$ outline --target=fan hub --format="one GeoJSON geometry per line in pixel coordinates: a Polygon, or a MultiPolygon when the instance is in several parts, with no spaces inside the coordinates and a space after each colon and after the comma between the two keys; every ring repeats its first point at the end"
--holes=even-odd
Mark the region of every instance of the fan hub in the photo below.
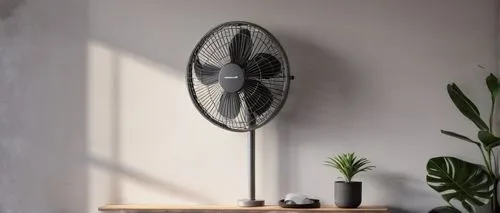
{"type": "Polygon", "coordinates": [[[245,81],[244,76],[244,69],[242,68],[238,65],[234,63],[228,63],[222,67],[219,73],[219,83],[226,93],[227,92],[236,92],[240,90],[243,86],[245,81]]]}

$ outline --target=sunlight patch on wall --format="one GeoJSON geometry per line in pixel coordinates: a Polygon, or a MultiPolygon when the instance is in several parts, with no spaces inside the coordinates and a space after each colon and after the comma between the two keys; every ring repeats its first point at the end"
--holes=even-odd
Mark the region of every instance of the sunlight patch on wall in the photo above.
{"type": "MultiPolygon", "coordinates": [[[[220,170],[233,163],[227,159],[238,159],[238,154],[228,153],[232,150],[245,148],[246,139],[239,140],[244,143],[230,143],[237,138],[241,138],[241,134],[231,134],[216,127],[204,119],[195,109],[190,101],[184,79],[178,79],[168,74],[178,71],[132,54],[123,54],[119,61],[120,79],[120,94],[121,110],[120,117],[122,126],[120,131],[122,160],[124,164],[143,170],[145,164],[147,167],[147,173],[154,177],[166,177],[175,184],[164,184],[157,187],[176,191],[175,196],[171,194],[158,194],[158,191],[150,190],[137,184],[132,181],[124,183],[124,199],[145,202],[151,202],[157,197],[159,201],[168,199],[175,203],[212,203],[216,200],[206,198],[206,194],[213,194],[217,189],[212,188],[214,183],[223,183],[221,175],[212,173],[216,170],[220,170]],[[136,153],[149,153],[147,157],[136,153]],[[224,151],[228,144],[233,147],[224,151]],[[196,188],[196,194],[191,193],[196,188]],[[207,177],[200,180],[203,175],[207,177]],[[234,158],[228,158],[233,154],[234,158]]],[[[245,177],[246,173],[242,171],[241,175],[245,177]]],[[[233,189],[227,189],[229,193],[233,189]]]]}
{"type": "MultiPolygon", "coordinates": [[[[88,45],[87,59],[88,57],[88,69],[87,80],[88,84],[87,89],[87,110],[88,120],[87,124],[88,150],[89,156],[98,156],[112,162],[112,129],[111,125],[112,87],[112,71],[114,68],[114,58],[116,57],[113,51],[103,45],[96,42],[90,42],[88,45]]],[[[95,208],[100,205],[102,205],[102,201],[117,202],[117,200],[111,200],[109,186],[113,180],[111,172],[103,170],[102,168],[89,166],[89,195],[88,200],[89,204],[89,208],[95,208]]]]}
{"type": "MultiPolygon", "coordinates": [[[[186,153],[175,140],[185,134],[181,129],[183,114],[181,110],[186,107],[182,105],[185,93],[179,89],[184,85],[178,79],[168,75],[174,71],[169,68],[132,54],[122,54],[118,62],[120,72],[117,76],[119,84],[118,92],[119,112],[119,121],[120,152],[123,157],[121,163],[138,169],[143,173],[156,177],[166,177],[170,181],[179,170],[170,166],[168,162],[177,159],[182,159],[182,155],[186,153]]],[[[124,199],[144,203],[166,200],[173,202],[185,202],[182,198],[173,196],[169,198],[169,193],[161,193],[164,187],[168,191],[172,184],[157,183],[150,189],[147,184],[128,179],[122,183],[124,199]]]]}
{"type": "Polygon", "coordinates": [[[99,205],[104,202],[137,203],[211,204],[218,203],[233,203],[239,198],[245,197],[247,193],[247,135],[223,130],[204,119],[193,106],[189,97],[184,79],[176,77],[175,73],[182,72],[148,59],[93,40],[88,46],[89,69],[88,114],[90,181],[90,205],[99,205]]]}

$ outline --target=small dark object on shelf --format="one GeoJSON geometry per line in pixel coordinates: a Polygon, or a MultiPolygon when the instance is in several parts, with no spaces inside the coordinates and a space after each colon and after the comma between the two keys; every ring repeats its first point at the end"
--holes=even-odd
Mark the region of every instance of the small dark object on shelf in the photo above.
{"type": "Polygon", "coordinates": [[[317,199],[309,199],[314,202],[310,204],[289,204],[285,203],[284,199],[281,199],[279,202],[279,206],[283,208],[320,208],[321,206],[320,201],[317,199]]]}

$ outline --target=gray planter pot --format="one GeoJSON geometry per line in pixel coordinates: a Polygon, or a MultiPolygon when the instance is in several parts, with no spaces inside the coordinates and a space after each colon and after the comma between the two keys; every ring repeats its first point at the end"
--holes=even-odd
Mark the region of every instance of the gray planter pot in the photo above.
{"type": "Polygon", "coordinates": [[[335,205],[340,208],[356,208],[360,206],[362,199],[362,182],[358,182],[352,181],[354,182],[335,181],[334,188],[334,195],[335,205]]]}

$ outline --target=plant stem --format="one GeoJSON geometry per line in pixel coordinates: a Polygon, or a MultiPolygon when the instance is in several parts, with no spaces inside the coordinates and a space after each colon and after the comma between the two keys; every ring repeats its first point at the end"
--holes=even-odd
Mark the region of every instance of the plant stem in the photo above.
{"type": "Polygon", "coordinates": [[[491,166],[491,151],[487,151],[488,159],[486,156],[484,152],[486,151],[480,146],[482,145],[478,145],[478,146],[480,150],[486,165],[488,172],[490,175],[491,177],[491,175],[496,176],[493,173],[491,166]]]}
{"type": "Polygon", "coordinates": [[[490,113],[489,120],[489,131],[492,135],[493,133],[493,116],[495,105],[495,97],[492,96],[492,101],[490,113]]]}
{"type": "MultiPolygon", "coordinates": [[[[490,176],[494,179],[493,195],[492,202],[492,211],[493,213],[497,213],[497,211],[500,211],[500,207],[497,199],[498,199],[497,191],[498,189],[498,181],[496,171],[496,168],[497,162],[495,157],[493,153],[493,161],[492,163],[491,158],[492,150],[491,149],[486,151],[488,151],[488,159],[490,161],[486,163],[489,167],[490,172],[490,176]],[[491,170],[494,165],[495,170],[495,171],[491,170]],[[493,166],[492,164],[493,162],[494,164],[493,166]]],[[[493,135],[495,135],[493,129],[493,119],[495,106],[496,98],[496,93],[492,93],[491,100],[492,103],[491,106],[490,114],[489,119],[489,133],[493,135]]]]}
{"type": "MultiPolygon", "coordinates": [[[[491,202],[491,209],[493,213],[497,213],[497,211],[500,211],[500,207],[497,200],[498,198],[497,192],[498,186],[498,181],[495,173],[493,172],[492,167],[493,167],[491,159],[492,151],[493,150],[487,150],[488,160],[487,162],[485,158],[486,164],[488,167],[489,172],[490,176],[494,181],[493,182],[493,196],[491,202]]],[[[482,154],[483,152],[483,157],[485,157],[482,149],[481,150],[482,154]]]]}
{"type": "Polygon", "coordinates": [[[491,152],[493,151],[489,150],[487,152],[487,164],[489,167],[489,171],[491,176],[497,178],[494,176],[496,176],[493,171],[491,163],[492,163],[491,158],[491,152]]]}
{"type": "Polygon", "coordinates": [[[495,179],[494,184],[495,184],[494,187],[494,191],[492,200],[491,204],[492,202],[492,212],[495,213],[496,213],[496,212],[498,209],[497,192],[496,194],[497,188],[497,182],[495,179]]]}
{"type": "Polygon", "coordinates": [[[497,199],[497,185],[496,176],[493,172],[492,170],[491,159],[491,154],[492,150],[488,150],[484,150],[481,145],[478,145],[486,165],[490,177],[494,179],[493,196],[491,202],[491,209],[493,213],[496,213],[498,204],[497,199]],[[487,156],[488,156],[487,158],[484,152],[486,151],[487,152],[487,156]]]}

